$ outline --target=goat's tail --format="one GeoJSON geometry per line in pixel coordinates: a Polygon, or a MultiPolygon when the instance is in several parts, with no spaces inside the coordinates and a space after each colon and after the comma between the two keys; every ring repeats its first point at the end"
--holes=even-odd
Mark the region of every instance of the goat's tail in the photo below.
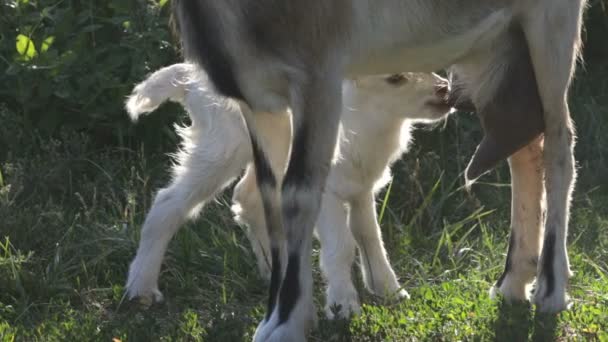
{"type": "Polygon", "coordinates": [[[132,120],[136,121],[140,115],[149,113],[153,111],[164,102],[168,100],[179,102],[183,101],[186,91],[186,86],[196,74],[197,70],[194,65],[185,63],[179,63],[163,68],[155,72],[134,88],[132,93],[128,98],[125,105],[127,111],[132,120]]]}

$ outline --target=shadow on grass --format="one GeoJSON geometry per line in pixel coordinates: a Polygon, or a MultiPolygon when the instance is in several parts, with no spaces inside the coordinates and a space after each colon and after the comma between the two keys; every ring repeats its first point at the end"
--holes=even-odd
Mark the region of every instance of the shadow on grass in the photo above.
{"type": "Polygon", "coordinates": [[[251,319],[242,319],[247,316],[232,313],[224,313],[211,319],[207,324],[205,340],[212,341],[237,341],[250,340],[253,333],[252,327],[257,326],[257,320],[251,319]]]}
{"type": "Polygon", "coordinates": [[[557,337],[557,314],[545,314],[537,312],[534,319],[534,331],[532,337],[532,341],[555,341],[557,337]]]}
{"type": "Polygon", "coordinates": [[[557,315],[551,314],[534,313],[532,306],[528,303],[516,303],[510,304],[502,300],[499,305],[498,315],[494,323],[495,341],[554,341],[557,337],[557,315]]]}
{"type": "Polygon", "coordinates": [[[530,334],[532,325],[533,313],[529,303],[515,303],[511,304],[501,300],[499,305],[498,314],[494,323],[495,341],[527,341],[530,334]]]}
{"type": "Polygon", "coordinates": [[[310,339],[312,341],[345,342],[349,342],[353,340],[353,336],[352,336],[349,328],[351,321],[350,319],[343,319],[329,320],[322,316],[318,316],[319,318],[317,329],[313,329],[313,334],[310,339]]]}
{"type": "Polygon", "coordinates": [[[107,325],[101,335],[109,339],[116,336],[123,336],[132,341],[157,341],[165,339],[181,341],[246,341],[251,339],[258,319],[247,308],[235,307],[227,307],[219,305],[208,307],[203,311],[197,309],[205,306],[201,303],[195,303],[195,299],[188,303],[180,301],[176,303],[169,298],[162,302],[147,306],[134,302],[123,303],[120,313],[115,313],[111,321],[107,325]]]}

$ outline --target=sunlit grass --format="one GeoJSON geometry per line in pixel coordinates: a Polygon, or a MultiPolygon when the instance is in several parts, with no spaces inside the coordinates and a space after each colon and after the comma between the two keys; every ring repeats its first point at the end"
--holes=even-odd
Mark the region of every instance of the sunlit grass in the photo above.
{"type": "MultiPolygon", "coordinates": [[[[0,164],[0,341],[57,341],[100,340],[142,341],[159,340],[224,341],[250,340],[258,320],[263,316],[266,286],[257,276],[254,258],[242,230],[233,223],[228,207],[229,193],[208,206],[197,221],[186,225],[171,243],[163,268],[160,285],[167,301],[147,308],[123,300],[126,270],[138,244],[139,230],[154,191],[167,181],[168,158],[125,148],[93,150],[83,135],[66,134],[61,141],[46,141],[25,136],[16,143],[9,157],[0,164]]],[[[418,130],[413,151],[395,166],[395,181],[377,197],[381,223],[390,259],[411,299],[397,303],[368,295],[356,276],[364,307],[362,315],[350,321],[333,322],[321,319],[311,341],[497,340],[506,341],[535,340],[608,340],[608,165],[608,84],[603,77],[608,71],[599,68],[580,76],[573,89],[572,104],[578,129],[579,182],[574,198],[569,238],[573,276],[569,290],[573,303],[572,309],[557,316],[538,315],[528,303],[512,305],[489,299],[488,290],[503,268],[509,225],[509,201],[508,170],[503,164],[468,192],[463,189],[462,170],[481,135],[473,117],[464,115],[451,118],[445,129],[418,130]]],[[[320,273],[315,267],[317,309],[322,307],[324,298],[320,273]]],[[[2,113],[4,127],[15,127],[6,121],[11,113],[2,113]]],[[[318,245],[313,252],[318,259],[318,245]]]]}

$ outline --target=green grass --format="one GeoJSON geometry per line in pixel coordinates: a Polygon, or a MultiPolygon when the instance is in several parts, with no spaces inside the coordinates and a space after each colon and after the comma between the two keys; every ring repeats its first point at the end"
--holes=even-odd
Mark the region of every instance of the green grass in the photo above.
{"type": "MultiPolygon", "coordinates": [[[[28,130],[19,117],[0,108],[0,134],[13,143],[0,164],[0,341],[111,341],[114,337],[123,341],[181,340],[196,341],[238,341],[251,339],[256,324],[264,314],[266,286],[256,273],[255,260],[243,233],[230,219],[228,193],[206,208],[200,219],[185,226],[171,243],[163,268],[160,284],[167,300],[148,309],[123,300],[126,269],[135,251],[142,222],[155,190],[167,181],[168,158],[160,153],[148,153],[143,146],[100,148],[85,135],[66,132],[51,140],[28,130]]],[[[537,315],[529,304],[509,305],[488,299],[488,290],[503,268],[509,224],[509,200],[508,171],[504,163],[467,193],[463,188],[462,171],[481,136],[475,118],[464,114],[451,118],[444,128],[418,130],[413,151],[395,166],[396,176],[389,192],[379,194],[383,233],[392,263],[412,298],[396,304],[368,295],[358,281],[364,307],[362,315],[349,321],[319,321],[319,328],[311,335],[311,341],[494,340],[508,341],[535,340],[608,340],[608,96],[607,67],[591,67],[581,72],[573,88],[572,107],[580,136],[577,148],[580,180],[574,197],[569,239],[571,261],[574,272],[569,291],[574,303],[571,310],[555,316],[537,315]]],[[[319,270],[315,267],[317,308],[322,307],[324,298],[319,270]]]]}

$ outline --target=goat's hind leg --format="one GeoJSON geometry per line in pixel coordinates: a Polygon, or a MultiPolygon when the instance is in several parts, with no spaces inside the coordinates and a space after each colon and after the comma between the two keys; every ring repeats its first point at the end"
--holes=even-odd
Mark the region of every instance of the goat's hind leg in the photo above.
{"type": "MultiPolygon", "coordinates": [[[[176,175],[170,186],[159,191],[145,220],[142,230],[138,249],[135,257],[130,266],[126,288],[127,295],[130,299],[138,297],[143,303],[160,302],[164,298],[158,288],[158,280],[164,255],[170,240],[189,217],[207,201],[229,184],[233,179],[237,177],[246,164],[245,153],[238,151],[246,148],[246,144],[241,144],[233,141],[236,145],[234,156],[232,160],[222,160],[204,157],[208,152],[210,156],[216,155],[217,151],[198,151],[196,155],[191,154],[181,161],[184,170],[176,175]]],[[[205,142],[201,141],[201,146],[205,146],[205,142]]]]}
{"type": "MultiPolygon", "coordinates": [[[[283,226],[281,212],[280,194],[278,190],[278,177],[273,170],[269,157],[266,151],[269,150],[270,138],[260,134],[264,128],[264,124],[259,120],[255,120],[260,118],[260,113],[255,114],[247,104],[241,104],[243,116],[246,122],[250,140],[257,186],[262,202],[266,229],[269,243],[271,271],[267,307],[267,313],[265,317],[258,328],[258,330],[268,322],[271,314],[275,308],[284,268],[284,256],[285,248],[283,226]]],[[[255,336],[253,340],[259,340],[255,336]]]]}
{"type": "Polygon", "coordinates": [[[246,234],[257,261],[258,270],[262,279],[270,282],[271,266],[269,240],[264,214],[263,205],[257,186],[255,176],[255,166],[249,165],[243,176],[235,186],[232,200],[233,204],[231,209],[234,214],[234,218],[237,223],[244,226],[246,234]]]}
{"type": "MultiPolygon", "coordinates": [[[[262,200],[257,186],[254,166],[250,165],[244,175],[234,189],[232,210],[235,215],[235,220],[246,227],[246,232],[257,260],[258,268],[263,279],[270,281],[271,266],[269,240],[262,200]]],[[[264,141],[266,157],[270,164],[278,184],[282,179],[289,151],[291,138],[291,126],[289,113],[255,113],[256,132],[264,141]]]]}
{"type": "Polygon", "coordinates": [[[321,244],[320,255],[320,267],[327,282],[326,303],[325,311],[328,318],[332,319],[336,317],[347,318],[352,314],[359,314],[360,308],[358,294],[352,280],[352,266],[355,260],[356,252],[356,243],[347,224],[348,217],[345,203],[332,192],[326,192],[323,197],[316,230],[321,244]]]}
{"type": "Polygon", "coordinates": [[[542,157],[542,137],[539,137],[527,146],[514,154],[508,159],[511,172],[512,195],[511,214],[511,233],[504,271],[492,289],[492,296],[497,291],[501,293],[507,301],[523,301],[528,299],[528,286],[535,278],[540,248],[540,239],[543,229],[544,203],[545,199],[543,178],[544,174],[544,167],[542,157]]]}
{"type": "MultiPolygon", "coordinates": [[[[269,307],[269,315],[256,331],[254,341],[305,341],[314,319],[314,308],[312,298],[311,246],[313,229],[318,216],[324,187],[336,144],[341,105],[341,76],[337,75],[333,67],[307,73],[308,77],[297,89],[292,89],[291,102],[293,114],[294,135],[289,165],[282,186],[282,217],[284,221],[286,238],[287,266],[276,304],[269,307]]],[[[277,273],[273,258],[273,277],[277,273]]],[[[267,207],[267,217],[271,214],[267,207]]],[[[271,236],[271,247],[274,240],[271,236]]],[[[261,186],[263,196],[265,192],[261,186]]]]}
{"type": "Polygon", "coordinates": [[[567,308],[566,288],[570,274],[566,243],[570,201],[575,181],[575,164],[573,152],[575,134],[569,111],[567,100],[568,90],[575,67],[578,50],[580,46],[580,37],[585,0],[545,0],[527,1],[521,0],[520,7],[523,27],[529,47],[544,111],[545,128],[544,159],[546,170],[547,211],[543,246],[538,267],[537,284],[534,301],[541,312],[557,312],[567,308]]]}
{"type": "Polygon", "coordinates": [[[351,206],[349,214],[349,225],[356,240],[358,245],[360,258],[360,266],[366,288],[371,292],[379,296],[385,297],[402,298],[409,298],[407,291],[401,287],[387,257],[387,253],[384,247],[379,224],[377,218],[375,208],[375,198],[373,192],[360,194],[357,198],[350,201],[351,206]]]}

